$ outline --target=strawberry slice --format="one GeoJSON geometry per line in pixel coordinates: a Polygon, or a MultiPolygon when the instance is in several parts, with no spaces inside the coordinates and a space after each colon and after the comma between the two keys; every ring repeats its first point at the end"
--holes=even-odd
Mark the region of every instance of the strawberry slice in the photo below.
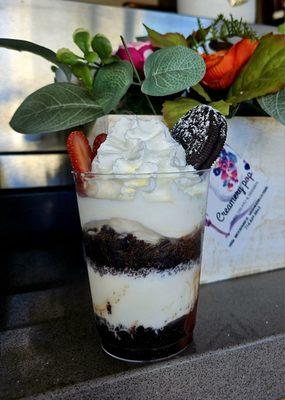
{"type": "Polygon", "coordinates": [[[72,131],[68,137],[67,142],[67,148],[73,169],[76,172],[82,173],[91,171],[91,161],[92,153],[91,148],[88,141],[86,137],[82,131],[72,131]]]}
{"type": "Polygon", "coordinates": [[[108,135],[104,133],[100,133],[102,134],[97,135],[95,139],[94,139],[92,151],[92,160],[96,157],[98,150],[102,143],[106,140],[107,136],[108,135]]]}

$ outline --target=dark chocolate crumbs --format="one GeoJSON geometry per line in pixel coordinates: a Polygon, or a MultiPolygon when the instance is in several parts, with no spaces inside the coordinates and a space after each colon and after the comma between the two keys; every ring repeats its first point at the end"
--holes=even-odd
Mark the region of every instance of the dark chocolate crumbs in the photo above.
{"type": "Polygon", "coordinates": [[[109,315],[112,314],[112,307],[109,301],[108,300],[106,307],[107,311],[109,315]]]}
{"type": "Polygon", "coordinates": [[[164,239],[156,244],[152,244],[138,239],[132,234],[119,234],[109,226],[103,225],[100,230],[88,228],[83,234],[86,256],[95,270],[103,274],[107,272],[114,274],[124,272],[122,273],[134,274],[138,273],[144,275],[153,270],[164,271],[174,269],[180,264],[198,261],[200,257],[202,228],[197,229],[193,234],[182,237],[178,239],[164,239]]]}
{"type": "Polygon", "coordinates": [[[130,359],[138,359],[145,360],[155,358],[162,358],[181,350],[188,343],[192,340],[192,334],[195,326],[197,306],[197,300],[194,308],[187,314],[167,324],[160,329],[155,330],[150,327],[146,328],[142,326],[133,326],[128,330],[124,327],[120,325],[115,327],[110,325],[105,318],[96,316],[97,327],[100,333],[102,340],[103,347],[107,350],[119,357],[130,359]]]}

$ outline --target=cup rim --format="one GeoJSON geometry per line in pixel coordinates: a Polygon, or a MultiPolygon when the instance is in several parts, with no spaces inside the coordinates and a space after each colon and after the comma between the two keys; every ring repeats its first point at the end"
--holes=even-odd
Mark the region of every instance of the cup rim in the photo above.
{"type": "Polygon", "coordinates": [[[128,178],[141,177],[152,177],[181,175],[181,176],[186,174],[190,176],[199,176],[205,173],[209,173],[212,169],[213,168],[206,168],[208,169],[195,170],[171,171],[143,173],[136,173],[138,172],[132,173],[99,173],[90,171],[88,172],[80,172],[72,170],[71,171],[72,175],[75,177],[83,177],[87,178],[104,177],[122,178],[124,177],[128,178]]]}

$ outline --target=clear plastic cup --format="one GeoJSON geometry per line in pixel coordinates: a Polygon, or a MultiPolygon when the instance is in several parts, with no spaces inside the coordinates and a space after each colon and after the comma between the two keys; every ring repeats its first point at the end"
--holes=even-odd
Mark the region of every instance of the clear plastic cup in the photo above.
{"type": "Polygon", "coordinates": [[[109,175],[89,173],[74,173],[76,185],[79,211],[82,225],[86,261],[96,322],[104,351],[114,357],[125,360],[140,362],[163,359],[178,353],[191,342],[195,325],[199,286],[201,259],[201,247],[203,235],[208,184],[209,170],[195,172],[169,172],[171,173],[109,175]]]}

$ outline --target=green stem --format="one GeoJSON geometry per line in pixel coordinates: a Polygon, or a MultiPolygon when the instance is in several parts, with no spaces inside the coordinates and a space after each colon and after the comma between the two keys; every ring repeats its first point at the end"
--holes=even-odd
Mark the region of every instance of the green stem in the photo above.
{"type": "Polygon", "coordinates": [[[201,45],[203,49],[205,54],[208,55],[209,54],[204,43],[201,44],[201,45]]]}
{"type": "MultiPolygon", "coordinates": [[[[124,36],[120,36],[122,43],[130,61],[133,68],[135,74],[139,82],[139,85],[142,85],[142,82],[138,72],[134,64],[129,51],[127,47],[126,43],[123,37],[124,36]]],[[[156,115],[157,114],[152,103],[148,95],[146,94],[144,94],[151,109],[154,115],[156,115]]]]}

